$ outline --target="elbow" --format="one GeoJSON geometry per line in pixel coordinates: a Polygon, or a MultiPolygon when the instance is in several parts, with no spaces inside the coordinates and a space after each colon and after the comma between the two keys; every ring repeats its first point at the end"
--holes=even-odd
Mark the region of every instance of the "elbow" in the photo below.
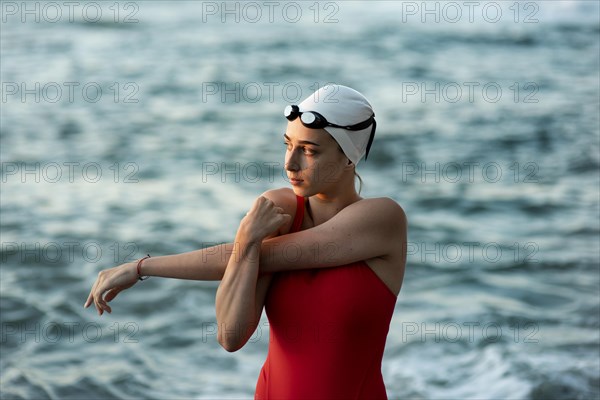
{"type": "Polygon", "coordinates": [[[232,353],[237,351],[241,349],[243,346],[228,344],[223,344],[222,342],[221,346],[228,352],[232,353]]]}
{"type": "Polygon", "coordinates": [[[218,337],[218,341],[219,343],[226,351],[231,353],[240,350],[245,344],[245,343],[239,340],[235,340],[232,338],[225,338],[219,333],[218,337]]]}
{"type": "Polygon", "coordinates": [[[249,338],[250,337],[246,338],[239,328],[240,324],[238,323],[230,324],[222,323],[222,322],[218,324],[217,333],[217,340],[220,345],[228,352],[235,352],[241,349],[246,343],[249,338]],[[233,328],[227,329],[226,327],[230,326],[233,328]]]}

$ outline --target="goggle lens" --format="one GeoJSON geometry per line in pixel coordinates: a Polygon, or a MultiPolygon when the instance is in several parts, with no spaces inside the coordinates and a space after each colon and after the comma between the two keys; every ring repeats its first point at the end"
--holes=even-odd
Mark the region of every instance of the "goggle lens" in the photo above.
{"type": "Polygon", "coordinates": [[[315,114],[311,112],[303,112],[300,117],[302,122],[305,126],[314,126],[316,121],[317,121],[317,118],[315,114]]]}

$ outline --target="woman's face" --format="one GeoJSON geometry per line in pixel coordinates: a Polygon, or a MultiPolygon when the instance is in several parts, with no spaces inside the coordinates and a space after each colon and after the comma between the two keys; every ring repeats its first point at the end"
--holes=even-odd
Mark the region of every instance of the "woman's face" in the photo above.
{"type": "Polygon", "coordinates": [[[284,137],[286,146],[285,167],[288,178],[293,187],[295,194],[306,197],[319,193],[329,193],[336,186],[344,172],[348,170],[348,160],[332,137],[323,129],[311,129],[304,126],[299,118],[289,122],[284,137]]]}

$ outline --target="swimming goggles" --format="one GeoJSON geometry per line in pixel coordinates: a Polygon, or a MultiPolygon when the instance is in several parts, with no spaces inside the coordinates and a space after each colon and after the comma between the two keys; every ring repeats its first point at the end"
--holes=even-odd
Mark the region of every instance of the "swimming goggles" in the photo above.
{"type": "Polygon", "coordinates": [[[326,118],[316,111],[310,111],[300,112],[298,105],[288,105],[284,110],[284,115],[289,121],[293,121],[299,116],[302,123],[305,127],[313,129],[321,129],[329,126],[352,131],[357,131],[362,130],[372,125],[372,128],[367,146],[365,156],[365,160],[366,160],[373,140],[376,126],[375,116],[374,114],[366,120],[356,124],[347,126],[343,126],[331,123],[326,120],[326,118]]]}

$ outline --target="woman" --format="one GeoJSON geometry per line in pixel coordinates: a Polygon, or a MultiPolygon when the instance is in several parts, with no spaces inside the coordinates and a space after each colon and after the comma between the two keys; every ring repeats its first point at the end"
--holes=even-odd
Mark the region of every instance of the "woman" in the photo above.
{"type": "Polygon", "coordinates": [[[386,399],[386,393],[381,372],[381,363],[386,339],[397,296],[402,284],[406,259],[407,220],[402,208],[390,198],[362,199],[356,191],[354,184],[356,166],[368,153],[375,131],[374,113],[370,104],[359,92],[341,85],[329,85],[320,89],[297,106],[287,106],[285,113],[289,123],[283,138],[287,147],[285,166],[292,187],[268,191],[259,196],[240,224],[234,243],[177,255],[149,258],[103,271],[99,275],[84,306],[94,303],[100,314],[112,311],[108,303],[121,291],[132,286],[142,275],[205,280],[221,280],[216,296],[216,313],[218,324],[218,341],[228,351],[235,351],[244,346],[256,328],[264,306],[270,325],[269,353],[258,378],[255,397],[259,399],[313,399],[386,399]]]}

